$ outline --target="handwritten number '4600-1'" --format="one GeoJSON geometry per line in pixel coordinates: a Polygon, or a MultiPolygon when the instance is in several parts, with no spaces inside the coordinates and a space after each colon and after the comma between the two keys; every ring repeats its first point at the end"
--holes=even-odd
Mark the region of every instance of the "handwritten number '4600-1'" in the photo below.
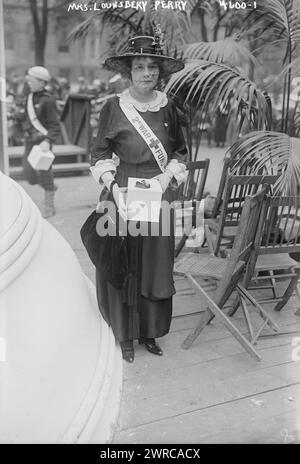
{"type": "Polygon", "coordinates": [[[256,1],[253,1],[253,3],[247,2],[241,2],[235,1],[235,2],[230,0],[229,2],[223,0],[219,0],[219,5],[224,8],[225,12],[228,8],[231,9],[238,9],[236,10],[242,9],[246,9],[247,7],[251,8],[256,9],[257,3],[256,5],[256,1]]]}

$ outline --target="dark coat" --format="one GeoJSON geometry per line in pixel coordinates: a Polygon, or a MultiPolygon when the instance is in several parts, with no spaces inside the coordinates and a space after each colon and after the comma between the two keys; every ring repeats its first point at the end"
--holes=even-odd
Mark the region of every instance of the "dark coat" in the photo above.
{"type": "MultiPolygon", "coordinates": [[[[127,237],[129,275],[125,301],[123,292],[115,288],[105,280],[98,268],[96,281],[99,307],[104,318],[112,328],[116,338],[120,341],[137,338],[141,336],[155,338],[166,334],[169,330],[172,312],[172,296],[175,292],[173,277],[174,249],[174,239],[173,224],[171,224],[169,236],[151,236],[127,237]],[[128,301],[135,302],[129,305],[128,301]]],[[[112,153],[116,154],[120,159],[115,178],[121,188],[127,186],[128,177],[151,178],[162,173],[151,151],[144,140],[128,120],[119,106],[119,99],[115,97],[108,101],[101,111],[98,132],[92,151],[92,166],[98,161],[112,158],[112,153]]],[[[187,149],[174,103],[169,99],[167,105],[154,112],[148,111],[139,113],[163,144],[168,156],[168,161],[176,159],[183,164],[187,159],[187,149]]],[[[172,192],[168,188],[163,196],[163,200],[172,201],[172,192]]]]}
{"type": "Polygon", "coordinates": [[[40,122],[49,132],[45,136],[35,129],[32,125],[27,112],[27,100],[26,98],[25,111],[25,122],[24,126],[25,132],[25,150],[22,163],[23,165],[23,171],[25,179],[32,185],[39,184],[46,190],[55,190],[52,168],[47,171],[37,171],[32,168],[27,159],[32,148],[35,144],[39,144],[44,140],[49,142],[51,147],[60,133],[60,126],[55,99],[45,90],[33,93],[33,102],[37,118],[40,122]]]}
{"type": "Polygon", "coordinates": [[[33,102],[37,118],[40,122],[48,131],[46,137],[41,134],[32,126],[31,122],[27,113],[27,101],[26,99],[25,112],[25,133],[26,141],[33,141],[39,143],[44,140],[46,140],[53,144],[60,133],[60,127],[56,104],[55,100],[51,94],[45,90],[33,93],[33,102]]]}

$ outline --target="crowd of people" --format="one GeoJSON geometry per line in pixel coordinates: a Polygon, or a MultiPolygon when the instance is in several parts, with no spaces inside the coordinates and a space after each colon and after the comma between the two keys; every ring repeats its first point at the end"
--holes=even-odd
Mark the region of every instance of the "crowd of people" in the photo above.
{"type": "MultiPolygon", "coordinates": [[[[118,72],[110,79],[105,81],[97,79],[90,83],[83,76],[79,76],[76,80],[71,82],[66,77],[52,77],[45,87],[55,98],[58,112],[60,114],[70,93],[74,94],[78,93],[91,96],[91,127],[95,137],[99,112],[102,107],[105,100],[105,96],[115,93],[119,93],[129,86],[129,81],[118,72]]],[[[219,107],[214,115],[209,109],[196,117],[194,130],[198,133],[201,132],[202,136],[206,139],[208,147],[220,147],[229,146],[235,141],[238,136],[236,132],[236,119],[234,114],[227,108],[221,108],[219,107]]],[[[14,73],[7,78],[7,101],[8,133],[9,145],[14,146],[23,145],[24,141],[24,130],[23,126],[24,116],[24,102],[29,89],[25,78],[14,73]]]]}

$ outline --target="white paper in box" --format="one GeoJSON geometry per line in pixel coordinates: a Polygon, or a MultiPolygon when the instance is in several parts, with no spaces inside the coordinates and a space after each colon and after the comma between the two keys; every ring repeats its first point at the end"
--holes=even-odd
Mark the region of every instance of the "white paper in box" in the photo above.
{"type": "Polygon", "coordinates": [[[130,177],[128,180],[127,196],[126,201],[128,217],[129,220],[152,222],[159,222],[159,218],[161,205],[162,191],[161,185],[157,179],[134,178],[130,177]]]}
{"type": "Polygon", "coordinates": [[[53,153],[50,150],[46,152],[42,151],[40,147],[38,145],[34,145],[28,157],[28,161],[33,168],[33,169],[47,171],[51,166],[55,157],[53,153]]]}

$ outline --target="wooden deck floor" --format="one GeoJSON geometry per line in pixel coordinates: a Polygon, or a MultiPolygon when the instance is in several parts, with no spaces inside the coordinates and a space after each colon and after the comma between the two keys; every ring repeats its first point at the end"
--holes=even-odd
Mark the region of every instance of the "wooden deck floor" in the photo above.
{"type": "MultiPolygon", "coordinates": [[[[281,333],[275,336],[267,329],[259,340],[257,348],[262,357],[261,363],[253,360],[243,349],[220,322],[214,320],[202,333],[189,350],[182,350],[180,345],[200,314],[191,314],[199,309],[197,296],[175,296],[175,309],[170,333],[159,341],[165,353],[162,358],[153,356],[142,347],[137,346],[135,362],[131,365],[124,362],[124,386],[118,427],[115,434],[113,443],[167,444],[190,443],[280,443],[290,442],[300,443],[300,362],[292,361],[293,339],[300,336],[300,318],[295,313],[295,303],[292,298],[289,305],[279,314],[270,309],[274,320],[281,326],[281,333]]],[[[234,318],[238,326],[243,327],[243,321],[241,315],[237,313],[234,318]]]]}

